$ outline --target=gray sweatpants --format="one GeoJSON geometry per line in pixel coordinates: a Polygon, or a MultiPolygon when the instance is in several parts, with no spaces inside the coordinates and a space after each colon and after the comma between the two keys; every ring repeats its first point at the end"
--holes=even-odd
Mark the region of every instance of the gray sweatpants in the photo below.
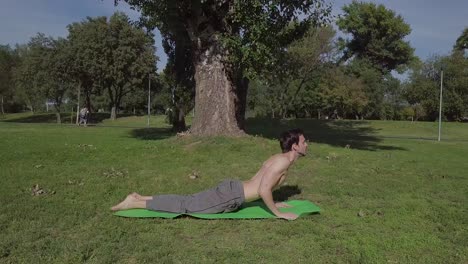
{"type": "Polygon", "coordinates": [[[167,195],[159,195],[153,196],[153,199],[146,201],[146,208],[150,210],[177,213],[216,213],[229,212],[237,210],[245,200],[243,186],[242,182],[237,180],[225,180],[215,187],[205,191],[190,195],[175,195],[171,194],[167,195]]]}

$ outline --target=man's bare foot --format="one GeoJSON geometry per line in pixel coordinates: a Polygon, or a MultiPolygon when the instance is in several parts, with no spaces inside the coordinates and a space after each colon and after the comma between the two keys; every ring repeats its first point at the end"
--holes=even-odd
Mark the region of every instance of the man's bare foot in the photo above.
{"type": "Polygon", "coordinates": [[[131,194],[127,196],[125,200],[120,203],[116,205],[111,208],[112,211],[124,210],[133,208],[132,205],[135,202],[140,201],[136,198],[135,198],[133,194],[131,194]]]}

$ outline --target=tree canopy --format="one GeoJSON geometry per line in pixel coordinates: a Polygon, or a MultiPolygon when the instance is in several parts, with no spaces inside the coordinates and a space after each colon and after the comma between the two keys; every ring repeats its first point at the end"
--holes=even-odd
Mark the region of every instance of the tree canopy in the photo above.
{"type": "Polygon", "coordinates": [[[467,26],[459,37],[458,37],[454,46],[454,49],[459,50],[463,50],[468,49],[468,28],[467,26]]]}
{"type": "Polygon", "coordinates": [[[220,1],[169,1],[125,0],[130,5],[140,10],[142,14],[141,23],[150,28],[156,27],[161,31],[162,35],[175,40],[175,44],[190,48],[193,66],[196,90],[195,103],[195,117],[191,129],[192,133],[201,135],[222,134],[241,134],[243,126],[249,77],[269,71],[275,64],[286,46],[293,41],[301,38],[310,26],[314,25],[327,18],[330,12],[330,7],[325,5],[322,0],[294,1],[236,1],[232,0],[220,1]]]}
{"type": "Polygon", "coordinates": [[[399,67],[406,64],[413,59],[413,50],[408,41],[403,40],[411,31],[410,27],[400,15],[396,15],[394,11],[388,9],[383,5],[377,5],[374,3],[368,3],[353,1],[352,3],[343,7],[344,15],[337,20],[337,24],[340,30],[351,35],[351,39],[346,40],[342,40],[344,51],[343,59],[344,61],[354,57],[368,60],[384,74],[399,67]]]}
{"type": "Polygon", "coordinates": [[[128,18],[125,14],[117,12],[107,20],[105,17],[89,18],[85,21],[78,23],[74,23],[69,26],[69,36],[71,48],[75,55],[74,66],[73,70],[78,80],[89,96],[91,89],[105,90],[108,94],[109,103],[112,109],[111,119],[115,119],[123,97],[135,91],[135,89],[144,89],[143,81],[148,79],[150,74],[156,72],[156,60],[153,36],[142,29],[136,27],[130,23],[128,18]]]}

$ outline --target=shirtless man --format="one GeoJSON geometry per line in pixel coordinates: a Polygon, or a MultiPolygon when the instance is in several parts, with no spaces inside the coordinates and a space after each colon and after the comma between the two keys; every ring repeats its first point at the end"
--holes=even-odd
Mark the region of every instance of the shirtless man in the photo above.
{"type": "Polygon", "coordinates": [[[238,209],[242,203],[255,200],[261,198],[272,213],[278,217],[290,220],[296,219],[298,215],[291,213],[282,213],[277,209],[283,207],[289,207],[284,203],[275,203],[273,200],[272,190],[280,185],[284,182],[288,168],[301,156],[305,156],[307,149],[307,143],[301,129],[292,129],[281,134],[280,141],[282,153],[274,155],[264,162],[259,171],[249,180],[243,182],[235,180],[227,180],[223,182],[216,187],[193,195],[166,195],[144,196],[134,193],[128,195],[124,201],[123,201],[110,209],[114,211],[136,208],[143,208],[151,210],[178,213],[211,213],[230,212],[238,209]]]}

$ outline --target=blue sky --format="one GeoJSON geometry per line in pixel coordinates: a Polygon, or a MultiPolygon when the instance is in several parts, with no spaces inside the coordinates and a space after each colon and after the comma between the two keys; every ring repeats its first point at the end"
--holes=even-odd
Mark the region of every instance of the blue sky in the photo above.
{"type": "MultiPolygon", "coordinates": [[[[38,32],[55,37],[67,37],[67,31],[66,26],[74,22],[82,21],[88,16],[92,17],[99,16],[109,16],[117,10],[125,12],[131,19],[138,20],[139,13],[131,9],[123,1],[115,8],[113,0],[0,0],[0,44],[8,44],[25,43],[38,32]]],[[[375,0],[371,2],[380,3],[400,14],[411,27],[413,32],[406,38],[415,49],[415,54],[424,60],[434,54],[448,54],[456,40],[461,34],[464,28],[468,26],[468,0],[447,0],[443,1],[437,0],[375,0]]],[[[160,35],[156,34],[157,55],[161,59],[158,63],[158,70],[162,70],[167,60],[162,48],[160,35]]],[[[333,3],[334,14],[341,13],[341,7],[345,4],[349,4],[351,0],[328,0],[333,3]]]]}

